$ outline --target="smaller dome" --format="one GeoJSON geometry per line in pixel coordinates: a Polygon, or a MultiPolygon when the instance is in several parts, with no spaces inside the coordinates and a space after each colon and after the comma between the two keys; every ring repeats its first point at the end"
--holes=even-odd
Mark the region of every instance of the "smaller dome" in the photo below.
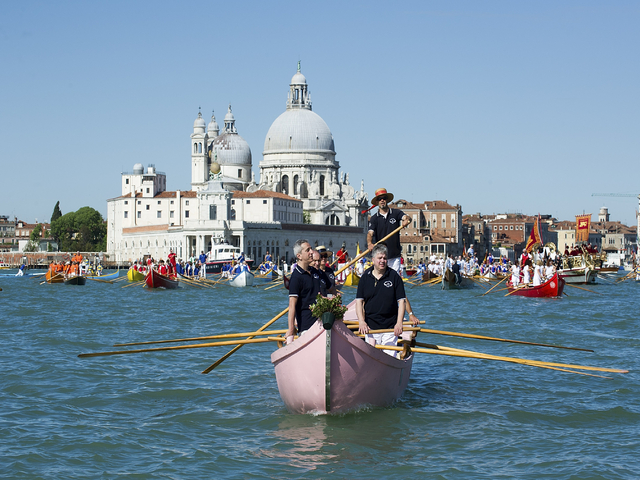
{"type": "Polygon", "coordinates": [[[209,124],[208,123],[207,131],[208,133],[219,132],[219,127],[217,123],[214,115],[212,114],[211,120],[209,124]]]}
{"type": "Polygon", "coordinates": [[[230,122],[235,122],[235,118],[233,114],[231,109],[231,105],[229,105],[228,109],[228,113],[226,114],[224,119],[225,123],[230,122]]]}
{"type": "Polygon", "coordinates": [[[249,145],[241,136],[236,133],[224,133],[223,135],[216,137],[212,145],[217,155],[217,162],[221,165],[251,165],[252,161],[251,151],[249,145]]]}
{"type": "Polygon", "coordinates": [[[206,124],[202,116],[201,111],[200,113],[199,111],[198,116],[194,122],[194,133],[204,133],[206,124]]]}
{"type": "Polygon", "coordinates": [[[133,168],[133,173],[136,174],[143,174],[144,170],[144,168],[142,164],[140,163],[136,163],[133,168]]]}
{"type": "Polygon", "coordinates": [[[291,84],[292,85],[306,85],[306,77],[299,71],[292,77],[291,84]]]}

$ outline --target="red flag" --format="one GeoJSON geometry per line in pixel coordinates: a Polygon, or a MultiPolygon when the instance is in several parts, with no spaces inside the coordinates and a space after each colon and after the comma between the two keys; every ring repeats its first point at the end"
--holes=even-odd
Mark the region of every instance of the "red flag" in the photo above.
{"type": "Polygon", "coordinates": [[[530,252],[534,247],[538,245],[542,245],[542,239],[539,226],[540,220],[539,214],[535,222],[528,240],[525,247],[525,252],[530,252]]]}
{"type": "Polygon", "coordinates": [[[584,215],[576,215],[576,244],[579,242],[588,242],[590,227],[591,218],[591,214],[584,215]]]}

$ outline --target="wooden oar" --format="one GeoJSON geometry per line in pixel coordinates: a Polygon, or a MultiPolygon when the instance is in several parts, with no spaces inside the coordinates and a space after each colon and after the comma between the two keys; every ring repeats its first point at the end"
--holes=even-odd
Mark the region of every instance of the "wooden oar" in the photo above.
{"type": "Polygon", "coordinates": [[[574,285],[570,284],[571,283],[566,283],[565,286],[569,286],[570,287],[580,289],[589,292],[593,293],[602,294],[601,292],[598,292],[574,285]]]}
{"type": "Polygon", "coordinates": [[[282,337],[268,337],[266,338],[235,340],[208,343],[200,344],[165,347],[160,347],[143,349],[127,350],[104,352],[98,352],[82,354],[77,355],[80,358],[86,358],[102,356],[106,356],[127,354],[153,352],[199,348],[203,348],[219,346],[237,345],[238,347],[245,344],[264,343],[275,341],[283,342],[287,340],[282,337]]]}
{"type": "Polygon", "coordinates": [[[268,287],[264,289],[265,291],[282,285],[281,284],[278,280],[278,282],[276,284],[268,286],[268,287]]]}
{"type": "MultiPolygon", "coordinates": [[[[543,367],[552,367],[579,369],[584,370],[617,373],[628,373],[628,370],[608,368],[604,367],[594,367],[579,365],[567,364],[552,362],[548,362],[512,357],[498,356],[471,351],[451,348],[434,345],[437,348],[418,348],[412,347],[411,350],[415,352],[471,358],[493,360],[543,367]]],[[[397,347],[385,345],[376,345],[376,348],[401,351],[404,347],[397,347]]],[[[571,372],[575,374],[580,372],[571,372]]]]}
{"type": "Polygon", "coordinates": [[[506,280],[507,279],[511,277],[509,276],[505,276],[501,281],[497,283],[487,291],[483,294],[481,296],[487,295],[489,293],[500,284],[506,280]]]}
{"type": "MultiPolygon", "coordinates": [[[[206,368],[202,373],[207,374],[228,358],[243,345],[238,345],[231,350],[213,364],[206,368]]],[[[337,278],[337,275],[355,263],[371,251],[368,249],[359,254],[342,268],[334,273],[337,278]]],[[[269,327],[273,323],[284,315],[288,313],[289,309],[288,306],[285,310],[261,327],[258,331],[262,331],[269,327]]],[[[404,228],[402,225],[395,230],[376,243],[376,245],[386,240],[402,230],[404,228]]]]}
{"type": "Polygon", "coordinates": [[[466,338],[486,340],[529,345],[548,347],[582,351],[592,352],[594,350],[574,347],[570,347],[548,344],[515,340],[493,337],[471,334],[456,332],[435,330],[431,329],[421,328],[420,333],[426,333],[466,338]]]}
{"type": "Polygon", "coordinates": [[[475,283],[479,285],[486,290],[487,289],[486,282],[482,282],[473,278],[474,277],[470,277],[462,276],[461,274],[461,278],[464,278],[470,280],[475,283]]]}
{"type": "Polygon", "coordinates": [[[230,338],[243,337],[252,337],[266,335],[278,335],[286,333],[287,329],[281,329],[279,330],[269,330],[249,332],[222,334],[206,336],[176,339],[149,341],[114,344],[114,347],[145,345],[168,343],[195,341],[230,338]]]}
{"type": "MultiPolygon", "coordinates": [[[[63,275],[63,273],[57,272],[56,274],[50,277],[49,282],[53,280],[53,279],[63,275]]],[[[46,279],[45,281],[41,282],[40,285],[41,285],[48,282],[46,279]]]]}
{"type": "Polygon", "coordinates": [[[527,282],[526,284],[522,284],[522,285],[517,287],[512,291],[506,294],[505,297],[513,294],[522,289],[524,289],[530,285],[527,282]]]}
{"type": "Polygon", "coordinates": [[[146,282],[146,278],[145,280],[135,282],[124,285],[120,288],[125,288],[133,286],[138,286],[145,283],[146,282]]]}

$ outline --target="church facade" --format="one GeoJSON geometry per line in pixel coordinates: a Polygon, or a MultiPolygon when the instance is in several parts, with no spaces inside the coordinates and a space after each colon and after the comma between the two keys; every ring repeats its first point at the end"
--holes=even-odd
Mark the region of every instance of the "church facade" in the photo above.
{"type": "Polygon", "coordinates": [[[132,172],[122,173],[121,195],[108,200],[107,231],[107,250],[110,260],[125,264],[144,257],[165,258],[172,250],[182,259],[197,256],[217,243],[227,243],[238,247],[259,263],[268,250],[276,258],[292,259],[293,242],[304,237],[314,245],[324,245],[335,251],[344,243],[349,251],[355,253],[356,243],[365,244],[367,215],[360,212],[368,207],[363,183],[357,191],[350,185],[349,174],[340,174],[332,134],[323,119],[312,111],[309,90],[298,63],[298,70],[292,79],[285,112],[274,121],[266,135],[258,183],[253,175],[251,148],[238,132],[235,118],[229,105],[221,130],[213,114],[208,126],[199,112],[190,135],[191,163],[191,188],[187,190],[166,191],[166,174],[156,170],[155,165],[135,164],[132,172]]]}

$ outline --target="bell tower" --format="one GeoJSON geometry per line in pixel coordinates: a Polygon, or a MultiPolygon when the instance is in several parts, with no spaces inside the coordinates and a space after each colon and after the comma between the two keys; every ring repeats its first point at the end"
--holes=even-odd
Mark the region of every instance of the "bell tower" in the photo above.
{"type": "Polygon", "coordinates": [[[194,124],[191,136],[191,150],[192,182],[191,180],[192,190],[201,190],[206,184],[208,177],[206,151],[207,149],[206,144],[207,136],[205,132],[205,123],[200,110],[194,124]]]}

